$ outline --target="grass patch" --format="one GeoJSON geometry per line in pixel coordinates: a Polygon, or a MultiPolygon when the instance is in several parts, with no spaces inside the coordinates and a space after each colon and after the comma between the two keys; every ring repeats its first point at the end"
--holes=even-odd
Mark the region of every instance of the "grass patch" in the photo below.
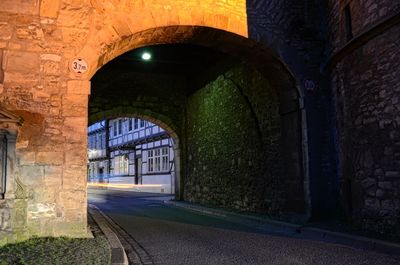
{"type": "Polygon", "coordinates": [[[106,265],[111,263],[111,251],[106,239],[104,236],[99,236],[92,239],[85,238],[81,239],[74,239],[62,237],[58,238],[33,238],[20,243],[6,245],[0,248],[0,265],[36,265],[41,264],[64,265],[106,265]]]}

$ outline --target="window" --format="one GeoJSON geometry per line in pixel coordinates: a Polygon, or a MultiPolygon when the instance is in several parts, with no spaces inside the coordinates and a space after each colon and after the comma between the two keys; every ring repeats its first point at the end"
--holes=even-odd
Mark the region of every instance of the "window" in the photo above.
{"type": "Polygon", "coordinates": [[[95,149],[96,148],[95,143],[95,135],[92,135],[91,138],[91,144],[90,142],[91,149],[95,149]]]}
{"type": "Polygon", "coordinates": [[[122,133],[122,120],[120,120],[122,119],[118,120],[118,135],[121,135],[122,133]]]}
{"type": "Polygon", "coordinates": [[[105,147],[105,133],[102,133],[101,136],[101,149],[104,149],[105,147]]]}
{"type": "Polygon", "coordinates": [[[344,16],[345,22],[344,20],[345,26],[345,28],[346,40],[349,41],[353,38],[352,28],[352,24],[351,13],[350,5],[348,3],[344,9],[344,16]]]}
{"type": "Polygon", "coordinates": [[[129,165],[129,159],[127,155],[117,155],[119,156],[115,156],[113,160],[114,166],[113,175],[128,175],[129,165]]]}
{"type": "Polygon", "coordinates": [[[162,170],[164,171],[168,171],[169,169],[169,162],[168,151],[168,147],[163,147],[162,150],[162,170]]]}
{"type": "Polygon", "coordinates": [[[115,170],[114,172],[115,164],[115,159],[111,159],[109,167],[111,168],[109,168],[110,174],[111,175],[115,175],[115,170]]]}
{"type": "Polygon", "coordinates": [[[123,120],[121,119],[117,119],[119,120],[113,121],[113,135],[116,136],[120,135],[122,134],[122,130],[123,120]]]}
{"type": "Polygon", "coordinates": [[[148,162],[147,160],[148,166],[148,172],[159,172],[168,171],[169,169],[168,147],[164,147],[160,148],[151,150],[148,151],[148,162]]]}
{"type": "Polygon", "coordinates": [[[130,119],[128,121],[128,126],[129,126],[128,130],[131,131],[132,131],[133,127],[133,123],[132,125],[133,121],[134,120],[130,119]]]}
{"type": "Polygon", "coordinates": [[[153,150],[149,150],[148,153],[148,172],[153,172],[154,170],[154,154],[153,150]]]}
{"type": "Polygon", "coordinates": [[[161,163],[160,159],[161,161],[160,152],[161,150],[160,149],[156,149],[155,152],[155,171],[159,172],[160,170],[161,172],[161,163]]]}
{"type": "Polygon", "coordinates": [[[101,149],[101,145],[102,139],[101,138],[101,134],[97,134],[96,137],[96,149],[101,149]]]}
{"type": "Polygon", "coordinates": [[[114,121],[113,124],[113,135],[116,136],[117,136],[117,121],[114,121]]]}
{"type": "Polygon", "coordinates": [[[134,121],[134,128],[135,130],[138,129],[138,119],[135,118],[134,121]]]}
{"type": "Polygon", "coordinates": [[[144,120],[140,120],[140,127],[145,127],[145,121],[144,120]]]}

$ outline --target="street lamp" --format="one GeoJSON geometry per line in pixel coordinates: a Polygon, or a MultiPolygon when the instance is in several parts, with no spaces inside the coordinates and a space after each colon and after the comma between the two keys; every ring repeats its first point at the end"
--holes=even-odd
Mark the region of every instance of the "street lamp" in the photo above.
{"type": "Polygon", "coordinates": [[[144,52],[141,57],[144,61],[149,61],[151,58],[151,54],[148,52],[144,52]]]}

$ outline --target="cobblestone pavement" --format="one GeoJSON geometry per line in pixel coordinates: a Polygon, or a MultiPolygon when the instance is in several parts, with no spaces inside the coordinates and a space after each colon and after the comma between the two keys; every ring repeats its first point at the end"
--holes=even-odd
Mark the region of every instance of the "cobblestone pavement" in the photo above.
{"type": "Polygon", "coordinates": [[[205,215],[165,205],[163,201],[168,198],[164,196],[152,194],[97,190],[89,190],[89,203],[94,204],[98,207],[114,221],[119,234],[123,234],[124,240],[130,240],[133,246],[137,247],[136,253],[142,256],[144,264],[180,264],[184,265],[195,264],[241,264],[304,265],[309,264],[322,265],[327,264],[350,265],[391,265],[400,264],[400,256],[393,256],[327,243],[289,237],[268,234],[264,230],[246,223],[233,222],[222,217],[205,215]]]}

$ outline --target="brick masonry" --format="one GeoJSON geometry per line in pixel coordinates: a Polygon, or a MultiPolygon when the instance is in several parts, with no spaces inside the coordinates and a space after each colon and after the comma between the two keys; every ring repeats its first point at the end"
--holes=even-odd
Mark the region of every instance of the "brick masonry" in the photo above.
{"type": "MultiPolygon", "coordinates": [[[[382,232],[399,225],[399,192],[398,107],[399,45],[395,38],[399,33],[398,26],[394,26],[347,55],[330,69],[325,68],[331,58],[345,45],[342,10],[347,1],[329,1],[326,7],[318,0],[304,1],[291,0],[283,1],[184,1],[172,0],[159,3],[140,1],[37,0],[21,1],[4,0],[0,8],[0,105],[25,119],[18,131],[16,146],[16,164],[18,178],[26,188],[26,202],[15,201],[17,211],[6,220],[22,219],[21,223],[7,224],[7,230],[22,231],[20,237],[9,237],[9,242],[36,235],[86,236],[86,129],[89,114],[92,121],[103,117],[127,112],[145,117],[152,117],[171,128],[181,140],[183,157],[182,171],[188,179],[181,179],[187,200],[279,215],[291,213],[303,214],[303,221],[328,206],[327,212],[337,212],[340,197],[352,221],[368,229],[382,232]],[[121,100],[111,103],[89,81],[97,71],[112,59],[131,49],[152,44],[177,42],[198,44],[218,49],[255,64],[266,82],[254,71],[247,72],[242,68],[232,69],[189,97],[182,96],[182,80],[161,79],[153,85],[160,90],[137,89],[131,101],[121,100]],[[87,72],[78,75],[71,70],[71,60],[82,57],[88,64],[87,72]],[[198,132],[208,130],[206,124],[225,135],[232,129],[232,142],[226,142],[211,130],[209,140],[198,132]],[[166,105],[168,99],[161,88],[167,89],[177,102],[166,105]],[[212,107],[218,115],[213,116],[202,108],[206,105],[212,107]],[[306,80],[316,84],[309,90],[303,89],[306,80]],[[221,170],[212,158],[221,155],[221,170]],[[258,136],[238,142],[245,134],[258,136]],[[278,156],[284,162],[281,170],[277,165],[278,156]],[[220,142],[230,148],[217,147],[220,142]],[[88,100],[90,92],[97,96],[88,100]],[[217,103],[216,96],[225,98],[217,103]],[[224,194],[218,194],[222,184],[224,194]],[[239,194],[233,194],[238,184],[239,194]],[[256,88],[250,88],[246,84],[254,84],[256,88]],[[264,161],[274,165],[270,169],[264,161]],[[207,147],[208,141],[216,148],[207,147]],[[241,147],[235,150],[234,143],[241,147]]],[[[394,1],[354,1],[350,3],[353,12],[353,32],[355,36],[385,17],[399,13],[399,5],[394,1]]],[[[148,77],[138,75],[136,81],[148,77]]]]}

